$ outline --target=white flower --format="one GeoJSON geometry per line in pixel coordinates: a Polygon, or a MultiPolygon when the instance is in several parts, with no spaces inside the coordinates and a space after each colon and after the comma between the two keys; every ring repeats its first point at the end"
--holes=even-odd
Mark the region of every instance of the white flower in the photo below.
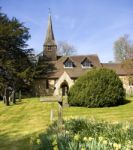
{"type": "Polygon", "coordinates": [[[84,136],[83,141],[87,141],[87,137],[85,137],[84,136]]]}
{"type": "Polygon", "coordinates": [[[107,144],[107,140],[104,140],[103,143],[105,146],[107,144]]]}

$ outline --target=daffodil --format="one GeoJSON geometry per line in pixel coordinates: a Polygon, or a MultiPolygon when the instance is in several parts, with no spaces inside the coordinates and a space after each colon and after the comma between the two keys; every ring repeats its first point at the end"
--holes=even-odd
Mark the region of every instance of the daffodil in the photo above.
{"type": "Polygon", "coordinates": [[[95,138],[89,137],[88,140],[91,141],[95,138]]]}
{"type": "Polygon", "coordinates": [[[69,131],[64,132],[67,134],[69,134],[69,131]]]}
{"type": "Polygon", "coordinates": [[[80,138],[79,134],[77,134],[74,136],[74,140],[78,141],[80,138]]]}
{"type": "Polygon", "coordinates": [[[37,144],[40,144],[41,142],[42,141],[38,138],[36,141],[37,144]]]}
{"type": "Polygon", "coordinates": [[[100,136],[99,139],[100,143],[103,139],[103,137],[100,136]]]}
{"type": "Polygon", "coordinates": [[[113,143],[113,147],[115,148],[119,145],[117,143],[113,143]]]}
{"type": "Polygon", "coordinates": [[[104,140],[103,143],[105,145],[107,145],[107,140],[104,140]]]}
{"type": "Polygon", "coordinates": [[[87,137],[85,137],[84,136],[83,141],[87,141],[87,137]]]}

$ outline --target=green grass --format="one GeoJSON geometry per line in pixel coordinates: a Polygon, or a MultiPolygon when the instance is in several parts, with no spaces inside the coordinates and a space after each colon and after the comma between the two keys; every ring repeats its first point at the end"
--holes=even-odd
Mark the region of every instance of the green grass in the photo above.
{"type": "MultiPolygon", "coordinates": [[[[42,132],[44,132],[50,123],[50,110],[53,109],[54,111],[54,118],[57,119],[58,104],[56,102],[50,103],[52,102],[41,102],[40,103],[39,98],[33,98],[29,99],[23,99],[22,102],[18,102],[16,105],[6,106],[1,101],[0,104],[0,150],[29,150],[30,148],[30,138],[42,132]]],[[[105,120],[110,122],[114,122],[119,121],[119,122],[132,121],[133,119],[133,98],[128,98],[129,101],[130,99],[130,103],[116,107],[104,108],[91,108],[71,107],[67,107],[63,109],[63,117],[66,119],[72,117],[84,117],[90,119],[94,118],[100,120],[105,120]]]]}

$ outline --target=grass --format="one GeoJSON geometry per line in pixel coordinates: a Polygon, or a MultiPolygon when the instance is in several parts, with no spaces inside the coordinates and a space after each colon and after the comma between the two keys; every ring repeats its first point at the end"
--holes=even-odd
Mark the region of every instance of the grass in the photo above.
{"type": "MultiPolygon", "coordinates": [[[[16,105],[6,106],[2,103],[4,102],[0,102],[0,150],[8,150],[6,149],[13,150],[27,150],[31,149],[30,144],[30,138],[42,132],[44,132],[50,123],[50,110],[53,109],[54,111],[54,118],[57,119],[57,116],[58,104],[54,102],[41,102],[40,103],[39,98],[33,98],[29,99],[23,99],[20,103],[19,101],[16,105]]],[[[91,108],[71,107],[67,107],[63,109],[63,117],[66,119],[72,117],[84,117],[89,119],[94,118],[97,120],[105,120],[111,122],[115,122],[120,121],[118,122],[132,121],[133,119],[133,98],[129,97],[128,96],[129,103],[117,107],[103,108],[91,108]]]]}

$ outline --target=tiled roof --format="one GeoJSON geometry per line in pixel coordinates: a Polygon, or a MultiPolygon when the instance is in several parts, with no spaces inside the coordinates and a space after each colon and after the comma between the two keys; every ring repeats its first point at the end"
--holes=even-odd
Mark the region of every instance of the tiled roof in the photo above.
{"type": "Polygon", "coordinates": [[[56,61],[49,62],[53,64],[54,64],[55,68],[56,69],[52,72],[48,73],[48,78],[56,78],[60,77],[63,73],[64,71],[67,72],[68,75],[72,78],[76,78],[80,76],[85,73],[85,72],[89,70],[89,68],[85,69],[87,68],[82,68],[82,64],[80,63],[84,60],[82,59],[88,58],[95,68],[96,67],[102,67],[102,65],[100,63],[99,59],[97,55],[82,55],[78,56],[71,56],[69,57],[72,62],[74,63],[74,67],[72,68],[64,68],[64,62],[69,58],[67,57],[61,57],[56,61]]]}
{"type": "MultiPolygon", "coordinates": [[[[105,68],[111,69],[115,71],[118,75],[128,75],[129,73],[129,68],[128,70],[124,65],[119,63],[120,64],[116,63],[102,63],[102,66],[105,68]]],[[[133,74],[133,70],[131,71],[130,72],[132,74],[133,74]]]]}
{"type": "MultiPolygon", "coordinates": [[[[118,75],[128,75],[129,73],[129,72],[126,67],[125,68],[122,64],[114,63],[100,63],[100,61],[97,55],[78,55],[80,56],[76,55],[78,56],[73,56],[67,57],[63,56],[61,57],[57,57],[57,60],[55,61],[49,61],[49,62],[54,69],[53,70],[48,72],[46,76],[46,73],[45,75],[41,75],[40,78],[59,78],[64,72],[64,71],[72,78],[76,78],[82,75],[90,69],[92,68],[83,68],[82,65],[83,60],[87,59],[86,58],[91,62],[94,67],[98,68],[102,67],[114,70],[118,75]],[[65,68],[64,66],[64,62],[68,61],[66,60],[72,60],[73,64],[74,62],[74,67],[72,68],[65,68]]],[[[133,74],[133,69],[132,72],[129,74],[133,74]]]]}

